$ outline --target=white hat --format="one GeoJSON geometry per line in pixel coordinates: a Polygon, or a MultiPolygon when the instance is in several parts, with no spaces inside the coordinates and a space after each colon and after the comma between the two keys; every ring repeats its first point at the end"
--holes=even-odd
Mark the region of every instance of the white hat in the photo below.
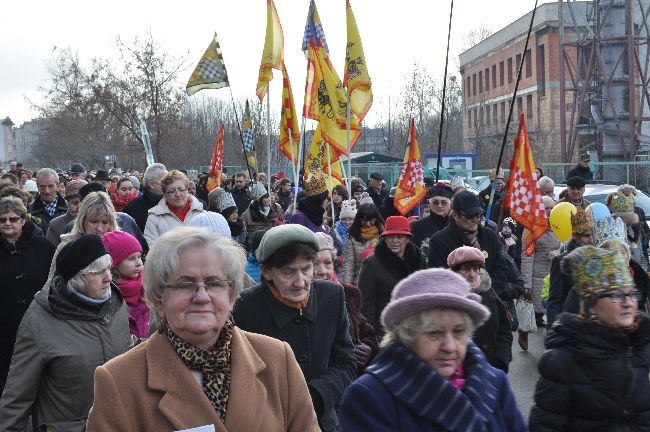
{"type": "Polygon", "coordinates": [[[207,211],[201,213],[197,215],[192,218],[189,224],[190,226],[208,228],[213,231],[217,233],[227,237],[231,237],[231,232],[228,224],[225,218],[220,214],[215,212],[207,211]]]}
{"type": "Polygon", "coordinates": [[[30,179],[25,182],[24,189],[27,192],[38,192],[36,181],[32,179],[30,179]]]}
{"type": "Polygon", "coordinates": [[[357,212],[356,201],[354,200],[344,200],[341,205],[341,209],[339,218],[353,218],[355,217],[357,212]]]}

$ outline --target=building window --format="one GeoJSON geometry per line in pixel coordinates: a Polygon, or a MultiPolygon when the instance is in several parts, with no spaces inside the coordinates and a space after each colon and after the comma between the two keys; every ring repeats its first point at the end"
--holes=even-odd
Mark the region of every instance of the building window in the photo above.
{"type": "Polygon", "coordinates": [[[545,96],[545,49],[543,44],[537,47],[536,72],[538,91],[539,96],[545,96]]]}
{"type": "Polygon", "coordinates": [[[478,125],[477,115],[477,111],[475,108],[473,111],[473,122],[475,129],[478,125]]]}
{"type": "Polygon", "coordinates": [[[479,111],[479,124],[482,125],[484,124],[484,109],[482,106],[479,111]]]}
{"type": "Polygon", "coordinates": [[[467,111],[467,120],[468,118],[467,125],[468,129],[471,128],[472,124],[472,111],[473,110],[469,109],[467,111]]]}
{"type": "Polygon", "coordinates": [[[482,71],[479,71],[478,75],[479,85],[479,93],[482,93],[483,91],[483,75],[482,71]]]}
{"type": "Polygon", "coordinates": [[[523,113],[523,101],[522,97],[517,97],[517,115],[519,115],[523,113]]]}
{"type": "Polygon", "coordinates": [[[526,52],[525,63],[526,73],[526,77],[528,78],[532,76],[532,62],[531,51],[529,48],[526,52]]]}
{"type": "Polygon", "coordinates": [[[496,65],[493,65],[492,68],[492,88],[495,89],[497,88],[496,68],[496,65]]]}
{"type": "Polygon", "coordinates": [[[498,124],[497,105],[496,102],[492,107],[493,124],[496,125],[498,124]]]}
{"type": "Polygon", "coordinates": [[[472,77],[472,93],[475,97],[477,95],[476,80],[476,74],[473,74],[472,77]]]}
{"type": "Polygon", "coordinates": [[[471,89],[471,78],[469,75],[466,80],[466,92],[468,97],[472,96],[471,89]]]}
{"type": "Polygon", "coordinates": [[[500,104],[500,112],[501,122],[503,125],[506,121],[506,113],[505,115],[506,109],[506,105],[505,101],[502,101],[500,104]]]}
{"type": "Polygon", "coordinates": [[[516,57],[515,66],[516,68],[515,73],[515,78],[519,72],[520,66],[522,59],[522,58],[521,54],[517,54],[516,57]]]}
{"type": "Polygon", "coordinates": [[[485,71],[485,87],[486,91],[489,91],[490,89],[490,77],[489,68],[486,68],[485,71]]]}
{"type": "Polygon", "coordinates": [[[488,105],[486,107],[486,124],[489,125],[491,124],[491,107],[492,106],[488,105]]]}
{"type": "Polygon", "coordinates": [[[533,99],[532,94],[528,94],[526,97],[526,104],[527,104],[526,108],[527,114],[527,118],[531,119],[533,116],[533,99]]]}
{"type": "Polygon", "coordinates": [[[504,63],[503,61],[499,63],[500,86],[504,86],[505,82],[504,77],[504,63]]]}
{"type": "Polygon", "coordinates": [[[513,82],[513,67],[512,58],[508,58],[507,62],[507,66],[508,82],[509,84],[513,82]]]}

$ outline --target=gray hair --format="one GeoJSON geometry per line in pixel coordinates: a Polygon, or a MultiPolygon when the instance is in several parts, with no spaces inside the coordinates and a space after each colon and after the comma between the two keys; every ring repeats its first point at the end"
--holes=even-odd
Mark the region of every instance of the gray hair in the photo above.
{"type": "Polygon", "coordinates": [[[95,215],[107,215],[109,218],[109,231],[115,231],[119,229],[116,213],[111,200],[107,193],[103,192],[91,192],[85,197],[81,203],[78,214],[75,220],[71,233],[77,236],[85,232],[84,224],[89,217],[95,215]]]}
{"type": "Polygon", "coordinates": [[[147,167],[142,178],[146,188],[147,183],[152,182],[156,182],[160,176],[161,173],[166,173],[167,169],[165,165],[161,163],[154,163],[147,167]]]}
{"type": "Polygon", "coordinates": [[[8,212],[12,212],[24,219],[27,215],[27,209],[24,203],[20,198],[13,196],[8,196],[0,199],[0,215],[8,212]]]}
{"type": "Polygon", "coordinates": [[[67,287],[70,292],[82,293],[86,291],[86,282],[85,275],[91,273],[95,273],[103,271],[108,268],[110,268],[112,264],[112,260],[110,254],[105,254],[95,260],[72,277],[67,283],[67,287]]]}
{"type": "Polygon", "coordinates": [[[637,189],[633,186],[629,184],[623,184],[618,187],[618,192],[623,193],[631,193],[635,195],[637,194],[637,189]]]}
{"type": "Polygon", "coordinates": [[[208,229],[187,226],[183,226],[168,231],[159,237],[149,251],[144,268],[143,282],[146,300],[152,305],[163,303],[164,286],[169,282],[169,278],[179,270],[179,256],[186,248],[208,248],[215,252],[219,259],[219,264],[224,271],[227,278],[233,282],[230,293],[230,299],[232,300],[239,296],[242,288],[246,258],[244,249],[235,241],[208,229]]]}
{"type": "Polygon", "coordinates": [[[553,186],[554,188],[555,186],[555,182],[551,178],[547,176],[543,176],[538,180],[537,184],[540,188],[544,185],[548,184],[553,186]]]}
{"type": "Polygon", "coordinates": [[[470,316],[466,312],[455,309],[449,309],[437,308],[439,309],[428,310],[407,318],[400,323],[391,331],[385,334],[380,344],[383,347],[394,341],[399,342],[408,347],[412,346],[415,336],[419,333],[425,333],[430,332],[439,328],[440,316],[443,311],[451,310],[456,311],[462,314],[464,323],[466,327],[466,334],[469,341],[474,331],[474,326],[470,316]]]}
{"type": "Polygon", "coordinates": [[[50,168],[43,168],[37,172],[36,177],[36,182],[38,183],[40,179],[45,178],[53,177],[57,183],[59,181],[59,177],[56,171],[50,168]]]}

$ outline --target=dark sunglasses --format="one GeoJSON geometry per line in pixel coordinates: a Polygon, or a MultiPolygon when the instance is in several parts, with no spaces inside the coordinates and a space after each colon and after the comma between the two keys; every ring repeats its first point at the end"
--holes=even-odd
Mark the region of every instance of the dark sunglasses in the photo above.
{"type": "Polygon", "coordinates": [[[20,217],[0,217],[0,224],[4,224],[8,221],[13,224],[17,223],[20,219],[23,219],[20,217]]]}

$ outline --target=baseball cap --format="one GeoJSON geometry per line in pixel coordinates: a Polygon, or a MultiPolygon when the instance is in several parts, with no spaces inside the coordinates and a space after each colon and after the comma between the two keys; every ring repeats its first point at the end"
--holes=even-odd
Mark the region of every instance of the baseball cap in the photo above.
{"type": "Polygon", "coordinates": [[[470,216],[478,214],[483,213],[483,209],[480,202],[479,197],[470,191],[462,191],[455,196],[452,203],[452,209],[457,212],[465,216],[470,216]]]}

